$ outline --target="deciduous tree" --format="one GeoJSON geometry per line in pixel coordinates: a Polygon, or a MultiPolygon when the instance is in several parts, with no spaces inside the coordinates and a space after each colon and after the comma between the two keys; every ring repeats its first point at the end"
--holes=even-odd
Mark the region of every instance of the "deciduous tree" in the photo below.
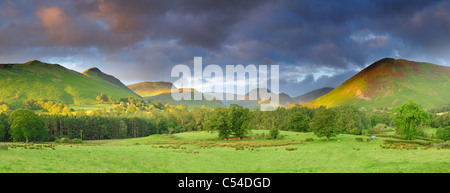
{"type": "Polygon", "coordinates": [[[392,117],[393,121],[398,133],[405,138],[409,140],[415,139],[419,134],[418,126],[425,126],[430,124],[430,117],[429,113],[422,109],[417,103],[412,100],[410,100],[400,107],[394,108],[392,112],[392,117]]]}
{"type": "Polygon", "coordinates": [[[18,109],[12,112],[10,116],[10,126],[11,124],[10,134],[14,142],[15,141],[20,141],[24,139],[27,143],[29,140],[38,141],[45,141],[47,138],[47,134],[49,130],[43,120],[31,110],[18,109]]]}
{"type": "Polygon", "coordinates": [[[317,111],[314,116],[312,120],[311,126],[314,133],[316,135],[319,137],[326,137],[328,142],[330,139],[330,137],[334,137],[339,134],[339,130],[336,124],[335,117],[336,119],[336,114],[334,110],[325,108],[326,107],[321,107],[316,110],[317,111]]]}

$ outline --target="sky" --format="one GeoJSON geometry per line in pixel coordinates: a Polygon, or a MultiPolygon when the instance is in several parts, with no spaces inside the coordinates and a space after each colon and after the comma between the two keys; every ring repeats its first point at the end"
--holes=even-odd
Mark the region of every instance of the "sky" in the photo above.
{"type": "Polygon", "coordinates": [[[450,66],[450,1],[412,0],[256,0],[237,1],[233,0],[153,0],[87,0],[67,1],[45,0],[0,0],[0,63],[22,63],[36,59],[44,62],[61,64],[67,68],[81,72],[91,67],[96,67],[128,84],[144,81],[175,81],[179,78],[171,77],[171,69],[178,64],[193,65],[194,57],[202,57],[204,66],[214,64],[221,66],[230,65],[280,65],[280,91],[293,96],[297,96],[322,87],[336,87],[370,64],[387,57],[431,63],[450,66]]]}

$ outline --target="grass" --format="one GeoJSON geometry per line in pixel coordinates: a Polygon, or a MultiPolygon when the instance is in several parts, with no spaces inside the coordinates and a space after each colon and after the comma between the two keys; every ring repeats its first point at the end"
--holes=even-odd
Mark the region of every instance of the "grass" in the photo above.
{"type": "MultiPolygon", "coordinates": [[[[250,173],[293,173],[350,172],[354,173],[387,172],[439,172],[446,173],[450,172],[449,164],[450,150],[436,147],[420,148],[414,150],[382,149],[384,137],[374,140],[370,143],[366,141],[359,142],[354,139],[362,136],[346,135],[340,135],[327,142],[322,138],[317,138],[311,133],[302,133],[282,131],[283,139],[279,140],[248,139],[244,140],[226,141],[218,139],[216,133],[198,132],[189,132],[170,135],[154,135],[143,138],[116,140],[106,140],[86,141],[82,144],[76,145],[56,145],[55,150],[45,149],[40,150],[34,149],[12,148],[0,152],[0,172],[30,172],[34,173],[71,172],[94,173],[123,172],[130,173],[134,172],[145,173],[187,172],[198,173],[233,173],[237,172],[250,173]],[[306,138],[312,138],[315,140],[306,142],[306,138]]],[[[257,133],[267,132],[259,130],[253,132],[254,137],[257,133]]]]}
{"type": "Polygon", "coordinates": [[[88,76],[65,68],[56,64],[48,64],[37,61],[33,61],[25,64],[11,64],[4,68],[0,68],[0,97],[9,105],[15,107],[21,106],[27,99],[38,99],[42,98],[54,101],[58,101],[67,104],[97,104],[96,97],[102,92],[110,96],[115,100],[128,96],[139,98],[137,95],[124,86],[111,82],[110,79],[103,79],[102,77],[88,76]]]}

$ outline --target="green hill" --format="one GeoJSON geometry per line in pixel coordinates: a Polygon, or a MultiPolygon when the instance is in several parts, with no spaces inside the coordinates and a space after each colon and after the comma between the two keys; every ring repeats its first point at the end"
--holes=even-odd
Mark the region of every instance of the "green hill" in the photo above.
{"type": "Polygon", "coordinates": [[[148,97],[157,95],[170,92],[172,88],[173,84],[169,82],[160,81],[156,82],[152,82],[146,81],[147,82],[142,82],[134,84],[128,85],[126,86],[129,88],[137,94],[143,97],[148,97]]]}
{"type": "Polygon", "coordinates": [[[114,101],[122,97],[129,96],[140,98],[140,97],[127,88],[118,80],[112,76],[105,74],[96,68],[89,69],[83,74],[66,68],[57,64],[48,64],[36,60],[21,64],[0,64],[0,98],[13,107],[19,107],[28,99],[45,99],[62,102],[66,104],[97,104],[96,97],[102,92],[112,97],[114,101]]]}
{"type": "Polygon", "coordinates": [[[385,58],[374,63],[361,71],[338,87],[327,94],[305,105],[311,107],[326,106],[331,107],[346,104],[353,104],[362,107],[392,107],[400,105],[406,102],[411,98],[426,108],[431,108],[449,104],[450,100],[450,67],[441,66],[429,63],[411,61],[400,59],[385,58]]]}

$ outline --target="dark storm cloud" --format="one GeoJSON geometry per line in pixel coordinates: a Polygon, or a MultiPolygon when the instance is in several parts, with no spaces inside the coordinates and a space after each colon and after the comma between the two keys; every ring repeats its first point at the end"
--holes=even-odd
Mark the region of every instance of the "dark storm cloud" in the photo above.
{"type": "Polygon", "coordinates": [[[338,87],[341,84],[345,82],[345,81],[353,76],[358,73],[358,71],[348,70],[350,71],[341,72],[331,76],[325,75],[320,76],[316,78],[313,74],[307,74],[304,79],[300,81],[292,80],[283,80],[283,83],[285,88],[285,92],[290,95],[293,96],[297,96],[315,90],[319,88],[329,87],[334,88],[338,87]],[[295,92],[288,92],[291,90],[295,90],[295,92]]]}
{"type": "Polygon", "coordinates": [[[0,0],[0,62],[23,62],[33,59],[49,60],[53,62],[67,63],[66,66],[80,69],[96,66],[128,83],[147,80],[170,80],[170,68],[179,63],[191,65],[194,56],[203,56],[204,65],[211,64],[281,64],[281,91],[293,95],[301,94],[315,88],[326,87],[336,87],[336,83],[343,81],[362,68],[384,57],[390,57],[431,62],[450,66],[448,52],[450,48],[450,1],[400,0],[375,0],[371,1],[351,0],[344,1],[326,0],[312,0],[236,1],[232,0],[216,1],[191,0],[159,1],[137,0],[130,1],[118,0],[93,0],[59,1],[38,0],[22,1],[0,0]]]}

